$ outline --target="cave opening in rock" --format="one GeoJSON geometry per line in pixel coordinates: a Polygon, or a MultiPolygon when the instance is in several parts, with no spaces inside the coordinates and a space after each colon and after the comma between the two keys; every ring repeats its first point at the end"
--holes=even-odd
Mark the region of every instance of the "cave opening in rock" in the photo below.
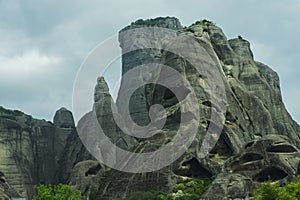
{"type": "Polygon", "coordinates": [[[181,176],[185,176],[189,177],[202,179],[206,178],[210,178],[214,175],[213,174],[202,166],[196,158],[192,158],[192,159],[181,164],[183,165],[182,169],[175,170],[174,173],[181,176]]]}
{"type": "Polygon", "coordinates": [[[259,181],[257,182],[274,181],[280,180],[289,175],[283,170],[278,167],[276,167],[272,166],[264,169],[254,176],[254,180],[259,181]]]}
{"type": "Polygon", "coordinates": [[[218,154],[220,156],[229,157],[233,154],[233,150],[230,144],[230,142],[227,135],[226,130],[226,126],[225,128],[222,132],[216,144],[213,149],[212,149],[210,153],[213,154],[218,154]]]}
{"type": "Polygon", "coordinates": [[[245,149],[252,147],[254,145],[255,141],[252,141],[250,142],[245,145],[245,149]]]}
{"type": "Polygon", "coordinates": [[[288,144],[280,144],[282,145],[271,146],[266,149],[267,152],[274,153],[293,153],[298,151],[292,146],[288,144]]]}
{"type": "Polygon", "coordinates": [[[94,175],[95,175],[99,172],[101,168],[100,164],[97,165],[89,169],[85,174],[85,176],[94,175]]]}
{"type": "Polygon", "coordinates": [[[175,97],[175,95],[170,89],[166,88],[163,99],[168,100],[169,100],[175,97]]]}
{"type": "Polygon", "coordinates": [[[256,161],[264,159],[262,158],[264,157],[260,154],[256,153],[248,153],[244,154],[240,159],[240,162],[243,163],[256,161]]]}

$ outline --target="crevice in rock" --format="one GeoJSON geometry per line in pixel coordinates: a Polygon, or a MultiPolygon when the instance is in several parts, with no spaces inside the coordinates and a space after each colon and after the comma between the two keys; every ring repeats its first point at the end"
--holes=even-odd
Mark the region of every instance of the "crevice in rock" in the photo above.
{"type": "Polygon", "coordinates": [[[246,132],[242,125],[240,124],[238,125],[239,127],[242,131],[242,132],[246,132]]]}
{"type": "Polygon", "coordinates": [[[250,142],[245,145],[245,149],[247,149],[251,147],[255,144],[255,141],[252,141],[250,142]]]}
{"type": "Polygon", "coordinates": [[[260,154],[256,153],[247,153],[245,154],[240,158],[240,162],[243,163],[255,161],[262,160],[263,158],[264,157],[260,154]]]}
{"type": "Polygon", "coordinates": [[[6,182],[4,176],[4,175],[0,170],[0,181],[1,183],[5,183],[6,182]]]}
{"type": "Polygon", "coordinates": [[[218,108],[220,107],[210,101],[203,101],[201,104],[205,106],[210,108],[214,108],[217,112],[222,112],[220,108],[218,108]]]}
{"type": "Polygon", "coordinates": [[[202,102],[202,105],[204,105],[208,107],[212,107],[212,103],[209,101],[206,101],[202,102]]]}
{"type": "Polygon", "coordinates": [[[230,157],[233,153],[233,151],[229,142],[229,140],[224,130],[221,134],[219,139],[214,147],[211,151],[210,153],[213,154],[218,154],[219,156],[230,157]]]}
{"type": "Polygon", "coordinates": [[[282,145],[277,145],[268,147],[266,150],[267,152],[272,153],[293,153],[298,151],[292,146],[287,144],[280,144],[282,145]]]}

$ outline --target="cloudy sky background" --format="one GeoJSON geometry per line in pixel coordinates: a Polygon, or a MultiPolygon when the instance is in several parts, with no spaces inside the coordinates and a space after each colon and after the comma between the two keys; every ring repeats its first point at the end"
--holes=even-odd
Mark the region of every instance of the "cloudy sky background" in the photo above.
{"type": "Polygon", "coordinates": [[[194,22],[205,18],[213,21],[223,29],[229,39],[241,35],[250,42],[256,60],[261,61],[270,66],[280,75],[281,85],[284,100],[289,111],[296,121],[300,122],[299,88],[300,84],[300,70],[299,66],[300,60],[300,0],[281,1],[277,0],[250,0],[246,1],[234,0],[193,0],[185,1],[163,0],[134,0],[120,1],[112,0],[108,1],[98,0],[83,1],[76,0],[72,1],[62,0],[58,3],[52,0],[17,0],[11,1],[0,0],[0,105],[12,109],[19,109],[35,117],[52,120],[55,111],[62,106],[72,109],[72,90],[77,71],[86,56],[98,43],[115,34],[123,27],[140,18],[153,18],[159,16],[174,16],[180,19],[183,25],[189,25],[194,22]]]}

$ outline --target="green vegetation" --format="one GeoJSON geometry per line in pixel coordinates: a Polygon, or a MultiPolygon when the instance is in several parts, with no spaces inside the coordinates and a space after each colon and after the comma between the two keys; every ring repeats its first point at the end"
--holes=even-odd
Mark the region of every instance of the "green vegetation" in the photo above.
{"type": "Polygon", "coordinates": [[[209,187],[212,181],[212,179],[201,180],[197,179],[188,179],[184,181],[184,182],[176,184],[173,189],[172,200],[196,200],[201,199],[202,196],[206,191],[209,187]]]}
{"type": "Polygon", "coordinates": [[[162,192],[154,191],[151,191],[147,192],[138,192],[134,194],[129,198],[117,199],[115,200],[172,200],[168,194],[162,192]]]}
{"type": "Polygon", "coordinates": [[[197,21],[193,24],[191,25],[198,25],[199,24],[209,26],[213,26],[217,25],[213,22],[206,19],[204,19],[200,21],[197,21]]]}
{"type": "Polygon", "coordinates": [[[135,193],[132,197],[123,199],[121,200],[197,200],[201,199],[202,195],[205,193],[212,181],[212,179],[203,180],[195,179],[188,179],[184,181],[176,184],[173,188],[173,192],[170,194],[165,193],[156,191],[148,192],[141,192],[135,193]]]}
{"type": "Polygon", "coordinates": [[[231,122],[227,122],[227,120],[225,125],[229,128],[231,129],[235,129],[236,127],[237,126],[233,123],[231,122]]]}
{"type": "Polygon", "coordinates": [[[34,196],[33,200],[81,200],[81,195],[80,191],[74,189],[70,186],[68,185],[60,184],[58,185],[53,186],[51,185],[44,185],[36,186],[37,193],[36,196],[34,196]]]}
{"type": "Polygon", "coordinates": [[[218,155],[220,154],[215,154],[215,156],[214,154],[212,158],[211,156],[211,160],[221,164],[225,162],[226,158],[226,157],[218,155]]]}
{"type": "Polygon", "coordinates": [[[124,31],[130,29],[134,27],[165,27],[166,23],[165,19],[171,19],[176,20],[176,18],[174,17],[167,16],[165,17],[159,17],[152,19],[139,19],[134,22],[131,23],[131,25],[124,28],[121,30],[124,31]]]}
{"type": "Polygon", "coordinates": [[[299,200],[300,198],[300,180],[299,178],[296,180],[291,182],[284,186],[280,187],[278,183],[270,182],[271,181],[267,182],[261,184],[254,192],[254,200],[299,200]]]}
{"type": "Polygon", "coordinates": [[[167,111],[167,115],[175,114],[173,113],[177,111],[180,109],[180,104],[178,103],[176,104],[171,106],[166,109],[167,111]]]}

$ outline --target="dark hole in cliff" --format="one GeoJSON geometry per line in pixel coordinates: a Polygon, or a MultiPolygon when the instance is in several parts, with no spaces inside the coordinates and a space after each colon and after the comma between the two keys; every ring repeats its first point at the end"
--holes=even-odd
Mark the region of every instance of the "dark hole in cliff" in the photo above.
{"type": "Polygon", "coordinates": [[[85,173],[85,176],[94,175],[95,175],[99,172],[101,168],[100,164],[98,164],[98,165],[91,168],[85,173]]]}
{"type": "Polygon", "coordinates": [[[63,124],[59,126],[59,128],[66,129],[75,128],[72,126],[67,124],[63,124]]]}
{"type": "Polygon", "coordinates": [[[264,136],[260,133],[255,133],[254,135],[258,137],[262,137],[264,136]]]}
{"type": "Polygon", "coordinates": [[[255,153],[248,153],[244,154],[240,159],[240,162],[245,163],[245,162],[249,162],[261,160],[263,159],[263,156],[261,154],[255,153]]]}
{"type": "Polygon", "coordinates": [[[5,183],[6,182],[4,176],[4,175],[0,170],[0,182],[5,183]]]}
{"type": "Polygon", "coordinates": [[[271,146],[266,149],[267,152],[274,153],[290,153],[297,152],[297,150],[292,146],[287,144],[283,144],[281,145],[271,146]]]}
{"type": "Polygon", "coordinates": [[[208,107],[212,107],[212,103],[209,101],[206,101],[202,102],[202,105],[204,105],[208,107]]]}
{"type": "Polygon", "coordinates": [[[227,139],[225,135],[224,134],[226,133],[222,133],[219,139],[213,149],[212,149],[210,153],[213,154],[218,154],[220,156],[228,157],[232,155],[233,151],[229,144],[227,139]]]}
{"type": "Polygon", "coordinates": [[[187,161],[182,164],[183,168],[184,169],[179,169],[174,171],[174,173],[181,176],[185,176],[195,178],[208,178],[212,177],[212,173],[210,172],[202,166],[196,158],[192,158],[191,160],[187,161]]]}
{"type": "Polygon", "coordinates": [[[227,111],[226,114],[226,120],[234,123],[236,122],[236,119],[231,112],[227,111]]]}
{"type": "Polygon", "coordinates": [[[297,172],[298,176],[300,173],[300,161],[298,163],[297,172]]]}
{"type": "Polygon", "coordinates": [[[254,180],[260,182],[271,181],[275,181],[280,180],[284,178],[289,175],[285,172],[285,171],[277,167],[270,167],[266,168],[254,176],[254,180]]]}
{"type": "Polygon", "coordinates": [[[245,145],[245,149],[249,148],[253,146],[255,142],[253,141],[251,142],[250,142],[245,145]]]}
{"type": "Polygon", "coordinates": [[[171,99],[175,97],[175,95],[171,90],[167,89],[166,88],[163,99],[167,100],[171,99]]]}
{"type": "Polygon", "coordinates": [[[220,107],[210,101],[203,101],[201,104],[208,107],[215,109],[217,112],[221,112],[220,108],[218,108],[220,107]]]}
{"type": "Polygon", "coordinates": [[[1,183],[5,183],[6,182],[4,178],[0,177],[0,181],[1,183]]]}

